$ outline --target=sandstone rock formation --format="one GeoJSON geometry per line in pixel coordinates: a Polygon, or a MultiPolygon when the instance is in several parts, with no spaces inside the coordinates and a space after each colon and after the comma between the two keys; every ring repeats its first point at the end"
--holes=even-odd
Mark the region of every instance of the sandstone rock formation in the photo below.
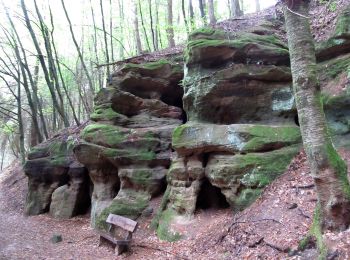
{"type": "MultiPolygon", "coordinates": [[[[168,227],[175,215],[191,217],[198,207],[232,207],[235,211],[245,208],[257,198],[265,186],[270,183],[284,171],[301,146],[301,139],[292,88],[288,49],[282,37],[283,33],[278,23],[264,21],[239,33],[227,32],[217,29],[205,28],[194,32],[190,37],[184,53],[185,65],[180,55],[141,64],[127,63],[116,69],[110,78],[108,87],[100,91],[95,98],[95,105],[90,122],[77,138],[70,134],[56,137],[37,147],[30,153],[24,169],[29,179],[29,189],[26,206],[27,214],[34,215],[49,211],[54,217],[67,218],[87,210],[91,199],[91,222],[94,227],[104,230],[106,217],[111,213],[137,218],[147,207],[151,198],[166,190],[163,196],[158,233],[162,239],[177,240],[179,236],[168,231],[168,227]]],[[[350,35],[348,10],[340,17],[333,37],[317,47],[322,95],[330,128],[340,145],[348,145],[350,132],[350,53],[349,45],[350,35]]]]}
{"type": "Polygon", "coordinates": [[[122,215],[132,218],[138,217],[147,206],[151,197],[159,194],[166,186],[165,177],[171,161],[171,135],[174,128],[182,123],[183,118],[182,103],[182,88],[178,85],[183,76],[182,65],[174,61],[160,60],[139,65],[135,64],[126,64],[114,72],[109,86],[98,93],[95,99],[95,110],[91,117],[92,123],[85,128],[81,136],[83,141],[75,147],[74,151],[79,161],[87,167],[93,186],[91,217],[93,226],[100,228],[104,227],[106,217],[111,213],[122,215]]]}
{"type": "Polygon", "coordinates": [[[79,214],[85,213],[89,207],[90,203],[89,188],[89,180],[86,169],[83,165],[79,164],[75,159],[73,155],[73,149],[76,136],[76,133],[70,133],[69,129],[64,131],[57,136],[35,147],[28,155],[24,168],[25,173],[28,178],[28,191],[25,208],[26,215],[36,215],[50,211],[52,216],[60,218],[69,218],[79,214]]]}

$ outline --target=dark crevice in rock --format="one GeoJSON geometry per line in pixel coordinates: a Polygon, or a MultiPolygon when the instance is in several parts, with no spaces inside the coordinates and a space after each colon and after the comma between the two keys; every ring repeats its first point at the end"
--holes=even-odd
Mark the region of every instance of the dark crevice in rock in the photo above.
{"type": "Polygon", "coordinates": [[[298,126],[300,126],[298,116],[298,114],[295,114],[294,119],[295,124],[298,126]]]}
{"type": "Polygon", "coordinates": [[[226,200],[225,196],[222,194],[220,189],[219,188],[212,185],[207,178],[204,178],[200,188],[200,190],[197,198],[196,209],[206,209],[213,208],[217,209],[222,208],[227,208],[230,206],[226,200]]]}

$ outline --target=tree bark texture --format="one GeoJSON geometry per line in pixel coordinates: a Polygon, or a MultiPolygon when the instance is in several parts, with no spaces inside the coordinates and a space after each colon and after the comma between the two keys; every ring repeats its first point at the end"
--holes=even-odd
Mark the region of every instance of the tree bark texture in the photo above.
{"type": "Polygon", "coordinates": [[[141,54],[142,50],[142,46],[141,41],[139,29],[138,14],[138,0],[135,0],[134,7],[134,14],[135,12],[134,19],[134,26],[135,34],[136,46],[137,54],[141,54]]]}
{"type": "Polygon", "coordinates": [[[240,5],[239,0],[230,0],[231,2],[231,13],[232,17],[230,18],[233,18],[238,17],[243,15],[242,9],[241,9],[240,5]]]}
{"type": "Polygon", "coordinates": [[[209,23],[212,25],[216,24],[215,10],[214,5],[214,1],[212,0],[208,0],[208,11],[209,19],[209,23]]]}
{"type": "Polygon", "coordinates": [[[308,10],[309,0],[293,2],[292,12],[289,8],[285,7],[285,12],[286,26],[289,46],[293,81],[293,85],[304,148],[311,168],[311,173],[315,183],[320,209],[320,215],[321,225],[322,229],[342,230],[348,227],[350,222],[350,188],[347,173],[347,166],[338,154],[333,145],[327,126],[322,104],[319,83],[317,77],[317,72],[314,42],[311,34],[308,16],[308,10]]]}
{"type": "Polygon", "coordinates": [[[174,47],[175,45],[174,37],[173,20],[172,0],[168,0],[167,6],[168,14],[167,20],[168,24],[167,25],[167,33],[168,43],[169,47],[174,47]]]}

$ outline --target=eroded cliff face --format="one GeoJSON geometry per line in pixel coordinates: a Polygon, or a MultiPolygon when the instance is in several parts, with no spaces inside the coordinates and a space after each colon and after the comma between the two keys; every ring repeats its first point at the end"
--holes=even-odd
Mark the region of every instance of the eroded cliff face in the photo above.
{"type": "MultiPolygon", "coordinates": [[[[191,217],[198,207],[231,207],[235,210],[242,210],[257,198],[264,188],[283,172],[301,147],[301,140],[292,89],[288,49],[281,36],[283,32],[281,25],[273,21],[264,21],[242,32],[232,33],[207,28],[196,31],[189,38],[183,57],[178,55],[142,64],[127,63],[116,69],[110,78],[109,86],[97,94],[91,121],[77,138],[69,134],[64,138],[55,138],[39,146],[30,153],[24,169],[29,179],[29,191],[26,206],[27,214],[39,214],[49,211],[54,217],[71,217],[86,209],[91,196],[91,218],[93,227],[105,229],[105,220],[110,212],[136,219],[148,206],[150,199],[165,191],[163,198],[158,233],[164,239],[178,238],[167,229],[175,215],[191,217]]],[[[339,19],[334,36],[317,47],[322,95],[330,128],[339,144],[346,145],[350,131],[350,39],[348,17],[349,8],[339,19]]]]}

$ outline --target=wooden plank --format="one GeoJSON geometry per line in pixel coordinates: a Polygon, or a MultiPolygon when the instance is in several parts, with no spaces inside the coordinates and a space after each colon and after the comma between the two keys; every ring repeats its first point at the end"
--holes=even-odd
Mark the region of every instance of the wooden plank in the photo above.
{"type": "Polygon", "coordinates": [[[127,240],[117,239],[106,233],[100,232],[98,232],[100,236],[109,241],[115,244],[116,245],[129,245],[131,241],[132,240],[127,240]]]}
{"type": "Polygon", "coordinates": [[[132,220],[128,218],[113,214],[109,214],[109,215],[106,221],[108,223],[116,225],[130,232],[134,232],[137,226],[137,222],[132,220]]]}

